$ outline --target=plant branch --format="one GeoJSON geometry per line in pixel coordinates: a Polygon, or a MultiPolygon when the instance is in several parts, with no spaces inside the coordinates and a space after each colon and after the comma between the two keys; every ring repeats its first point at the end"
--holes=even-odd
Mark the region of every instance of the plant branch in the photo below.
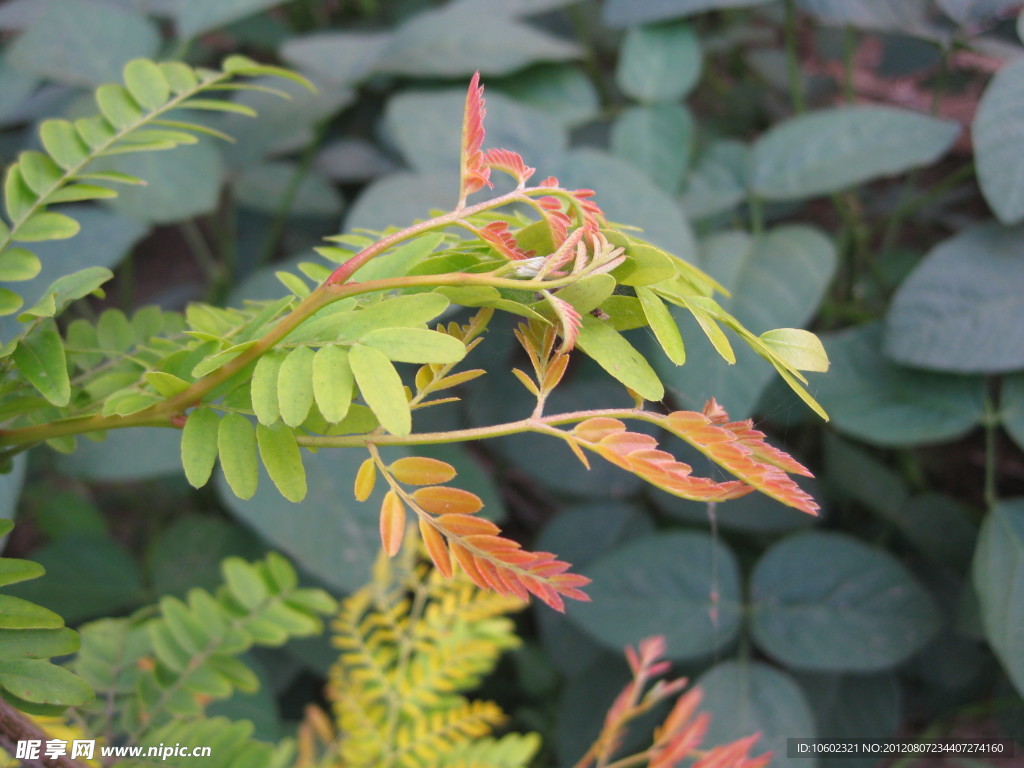
{"type": "MultiPolygon", "coordinates": [[[[0,697],[0,745],[9,755],[15,756],[18,741],[38,741],[42,745],[52,738],[4,699],[0,697]]],[[[21,765],[27,768],[86,768],[83,764],[64,755],[55,758],[41,757],[33,759],[21,758],[21,765]]]]}

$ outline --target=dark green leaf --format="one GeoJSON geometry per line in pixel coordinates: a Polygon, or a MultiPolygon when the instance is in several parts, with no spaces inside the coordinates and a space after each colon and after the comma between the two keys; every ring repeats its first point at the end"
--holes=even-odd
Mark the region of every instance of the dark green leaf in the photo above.
{"type": "MultiPolygon", "coordinates": [[[[757,661],[726,661],[715,666],[698,678],[696,685],[704,692],[700,710],[711,713],[711,722],[703,743],[721,745],[759,732],[760,736],[750,753],[757,755],[773,752],[770,768],[783,768],[796,762],[787,759],[787,738],[813,738],[817,736],[812,712],[804,695],[795,681],[786,673],[757,661]]],[[[801,758],[798,764],[807,768],[817,768],[815,758],[801,758]]]]}
{"type": "Polygon", "coordinates": [[[80,645],[78,634],[67,628],[43,629],[7,630],[0,631],[0,659],[44,659],[72,654],[78,650],[80,645]]]}
{"type": "Polygon", "coordinates": [[[822,336],[831,364],[831,371],[816,383],[816,394],[838,429],[861,440],[880,445],[908,445],[946,440],[964,433],[979,422],[983,414],[984,381],[982,377],[972,377],[926,372],[898,366],[884,358],[881,351],[882,329],[876,324],[822,336]]]}
{"type": "Polygon", "coordinates": [[[211,3],[206,0],[181,0],[175,9],[178,35],[182,40],[189,40],[204,32],[215,29],[260,12],[279,4],[282,0],[219,0],[215,3],[211,3]]]}
{"type": "Polygon", "coordinates": [[[988,640],[1018,692],[1024,694],[1024,601],[1024,501],[1014,499],[997,504],[989,513],[982,528],[973,564],[973,583],[979,599],[981,615],[988,640]]]}
{"type": "Polygon", "coordinates": [[[771,0],[660,0],[648,3],[635,0],[608,0],[604,5],[603,18],[609,26],[620,27],[692,15],[704,12],[729,8],[761,5],[771,0]]]}
{"type": "Polygon", "coordinates": [[[668,656],[679,659],[704,656],[730,641],[738,630],[741,615],[739,573],[733,554],[724,544],[703,533],[658,534],[636,539],[593,563],[584,573],[594,580],[587,590],[594,602],[569,606],[568,614],[572,622],[607,648],[617,650],[652,634],[664,634],[668,644],[668,656]]]}
{"type": "Polygon", "coordinates": [[[1024,340],[1019,332],[1019,320],[1024,309],[1024,247],[1021,240],[1024,228],[1004,228],[997,225],[982,225],[964,230],[934,248],[903,283],[895,296],[887,318],[885,350],[895,361],[912,366],[959,373],[980,373],[1012,371],[1024,367],[1024,340]]]}
{"type": "Polygon", "coordinates": [[[612,125],[611,146],[616,155],[631,162],[640,169],[663,190],[675,195],[681,186],[691,156],[694,134],[694,124],[689,112],[683,107],[676,104],[657,104],[652,106],[632,107],[623,112],[612,125]]]}
{"type": "Polygon", "coordinates": [[[681,202],[687,214],[696,219],[710,216],[730,210],[746,197],[747,173],[749,162],[749,151],[746,145],[737,141],[719,141],[711,144],[698,158],[695,166],[688,179],[681,202]]]}
{"type": "Polygon", "coordinates": [[[697,84],[701,71],[701,53],[699,40],[688,23],[675,21],[657,25],[636,27],[628,31],[622,45],[616,76],[618,84],[626,94],[641,102],[677,102],[697,84]]]}
{"type": "Polygon", "coordinates": [[[998,71],[987,87],[979,103],[972,127],[972,136],[976,156],[978,179],[983,193],[991,208],[1004,224],[1019,222],[1024,215],[1024,162],[1021,157],[1020,147],[1024,146],[1023,112],[1021,105],[1024,100],[1024,62],[1010,61],[998,71]]]}
{"type": "Polygon", "coordinates": [[[900,563],[882,551],[874,549],[845,534],[810,532],[791,537],[770,548],[756,566],[751,582],[752,633],[762,649],[781,662],[803,669],[864,672],[886,669],[900,663],[922,647],[938,628],[940,618],[929,595],[900,563]]]}
{"type": "Polygon", "coordinates": [[[135,57],[152,57],[159,47],[159,34],[155,24],[138,11],[123,5],[99,8],[88,0],[56,0],[39,4],[42,10],[10,48],[9,54],[12,64],[22,71],[69,85],[90,86],[120,80],[122,65],[135,57]]]}
{"type": "Polygon", "coordinates": [[[935,161],[949,149],[960,132],[959,124],[909,111],[880,106],[853,106],[826,109],[795,117],[778,124],[758,139],[754,146],[751,183],[755,192],[766,199],[796,199],[840,191],[878,177],[895,175],[935,161]]]}

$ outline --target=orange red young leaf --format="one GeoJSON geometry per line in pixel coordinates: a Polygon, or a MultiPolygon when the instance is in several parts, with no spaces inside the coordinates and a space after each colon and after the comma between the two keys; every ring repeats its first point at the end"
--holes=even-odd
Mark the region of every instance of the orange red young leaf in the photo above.
{"type": "Polygon", "coordinates": [[[558,248],[566,239],[571,221],[570,217],[564,212],[562,202],[558,197],[547,196],[536,199],[542,210],[542,214],[548,225],[554,246],[558,248]]]}
{"type": "Polygon", "coordinates": [[[690,466],[677,460],[669,453],[658,449],[656,439],[646,434],[629,432],[622,421],[606,417],[597,417],[581,422],[568,434],[580,445],[660,488],[680,497],[698,501],[722,501],[740,497],[752,491],[751,487],[736,481],[718,483],[707,478],[694,477],[690,466]]]}
{"type": "Polygon", "coordinates": [[[446,462],[428,457],[403,457],[393,462],[389,467],[389,471],[395,479],[404,484],[422,486],[435,485],[447,482],[453,479],[457,473],[454,467],[446,462]]]}
{"type": "Polygon", "coordinates": [[[556,355],[565,355],[573,349],[582,325],[582,319],[580,314],[572,305],[556,296],[545,291],[544,298],[552,308],[557,318],[559,327],[559,335],[562,340],[556,355]]]}
{"type": "Polygon", "coordinates": [[[504,221],[494,221],[477,230],[477,234],[486,242],[496,249],[502,255],[511,260],[525,260],[534,255],[534,251],[524,251],[509,230],[509,224],[504,221]]]}
{"type": "Polygon", "coordinates": [[[485,133],[484,128],[485,106],[479,72],[476,72],[471,80],[466,100],[462,132],[461,154],[460,207],[464,204],[466,197],[486,186],[490,186],[490,169],[486,163],[484,154],[481,150],[485,133]]]}
{"type": "Polygon", "coordinates": [[[398,494],[393,490],[389,490],[385,496],[382,504],[380,518],[380,531],[383,547],[388,556],[392,557],[399,551],[404,534],[406,517],[405,506],[398,494]]]}
{"type": "Polygon", "coordinates": [[[739,478],[746,484],[785,504],[811,515],[817,515],[820,506],[790,478],[787,472],[810,476],[810,471],[783,452],[764,442],[764,434],[754,429],[751,421],[716,424],[707,416],[699,412],[677,411],[659,420],[665,428],[705,454],[710,459],[739,478]]]}
{"type": "Polygon", "coordinates": [[[484,153],[484,162],[489,168],[503,171],[514,177],[520,187],[524,186],[526,181],[534,174],[535,169],[526,165],[523,159],[518,153],[503,149],[490,149],[484,153]]]}

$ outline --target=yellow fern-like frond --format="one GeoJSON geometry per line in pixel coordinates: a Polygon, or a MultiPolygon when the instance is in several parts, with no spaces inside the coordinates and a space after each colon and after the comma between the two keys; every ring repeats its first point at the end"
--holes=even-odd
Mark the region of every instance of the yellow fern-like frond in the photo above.
{"type": "Polygon", "coordinates": [[[520,599],[482,590],[462,574],[450,580],[427,566],[411,535],[403,552],[391,561],[382,557],[375,566],[373,582],[345,600],[334,626],[334,644],[341,653],[331,672],[327,694],[332,704],[337,732],[336,768],[438,768],[449,765],[460,768],[517,768],[526,765],[538,746],[535,737],[491,737],[493,729],[505,720],[504,712],[493,702],[468,700],[463,693],[477,686],[483,676],[493,670],[501,653],[519,643],[508,613],[526,605],[520,599]]]}

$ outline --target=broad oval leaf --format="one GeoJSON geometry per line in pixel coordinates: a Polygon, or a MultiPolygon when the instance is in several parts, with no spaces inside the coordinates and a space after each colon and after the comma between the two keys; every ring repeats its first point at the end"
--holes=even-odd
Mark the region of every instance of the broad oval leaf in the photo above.
{"type": "Polygon", "coordinates": [[[875,178],[894,175],[935,161],[950,148],[960,132],[960,124],[909,111],[884,106],[852,106],[826,109],[799,116],[778,124],[758,139],[753,150],[751,183],[754,191],[765,199],[781,200],[796,199],[836,192],[875,178]]]}
{"type": "Polygon", "coordinates": [[[652,634],[665,634],[668,645],[667,655],[675,660],[703,656],[728,643],[738,631],[741,618],[741,592],[738,566],[731,550],[721,541],[702,533],[660,533],[636,539],[596,561],[583,572],[593,580],[588,590],[594,602],[569,606],[568,614],[571,621],[607,648],[616,651],[652,634]]]}
{"type": "Polygon", "coordinates": [[[411,412],[402,381],[394,366],[383,353],[376,349],[358,344],[350,349],[349,360],[356,382],[363,397],[384,428],[393,434],[401,436],[407,435],[411,430],[411,412]]]}
{"type": "Polygon", "coordinates": [[[882,356],[882,328],[874,324],[821,336],[831,362],[831,372],[816,382],[815,393],[840,431],[870,443],[889,446],[909,445],[947,440],[964,433],[980,422],[983,415],[984,378],[935,373],[901,367],[882,356]]]}
{"type": "Polygon", "coordinates": [[[675,102],[684,96],[697,84],[701,71],[702,57],[698,38],[688,23],[679,20],[657,25],[634,27],[628,31],[622,45],[616,76],[617,82],[625,93],[642,102],[675,102]]]}
{"type": "MultiPolygon", "coordinates": [[[[711,722],[704,739],[707,744],[724,744],[756,733],[761,734],[751,751],[755,756],[771,751],[773,756],[768,768],[784,768],[795,763],[787,758],[787,738],[813,738],[817,736],[814,715],[799,685],[785,672],[756,661],[726,661],[713,667],[698,678],[696,685],[704,692],[701,709],[711,714],[711,722]]],[[[799,765],[809,768],[816,768],[816,759],[809,757],[799,759],[799,765]]]]}
{"type": "Polygon", "coordinates": [[[909,571],[889,555],[842,533],[807,532],[790,537],[769,549],[756,566],[751,581],[752,632],[760,647],[773,657],[792,666],[804,669],[865,672],[892,668],[921,648],[939,628],[939,615],[930,596],[909,571]]]}
{"type": "Polygon", "coordinates": [[[978,180],[983,194],[992,210],[1004,224],[1016,223],[1024,217],[1024,112],[1024,61],[1010,61],[998,71],[982,95],[972,126],[972,138],[976,156],[978,180]]]}
{"type": "Polygon", "coordinates": [[[1020,322],[1024,309],[1024,227],[1007,228],[991,224],[968,228],[934,247],[904,281],[894,297],[886,322],[885,352],[896,361],[911,366],[958,373],[991,373],[1012,371],[1024,367],[1024,338],[1020,332],[1020,322]]]}
{"type": "Polygon", "coordinates": [[[681,186],[693,151],[695,129],[692,117],[685,108],[677,104],[658,104],[650,106],[633,107],[623,112],[611,126],[611,147],[616,155],[631,162],[641,170],[663,190],[675,195],[681,186]]]}
{"type": "Polygon", "coordinates": [[[992,647],[1019,693],[1024,693],[1024,602],[1024,500],[1014,499],[997,504],[988,515],[982,528],[973,563],[973,582],[979,601],[985,633],[992,647]]]}

